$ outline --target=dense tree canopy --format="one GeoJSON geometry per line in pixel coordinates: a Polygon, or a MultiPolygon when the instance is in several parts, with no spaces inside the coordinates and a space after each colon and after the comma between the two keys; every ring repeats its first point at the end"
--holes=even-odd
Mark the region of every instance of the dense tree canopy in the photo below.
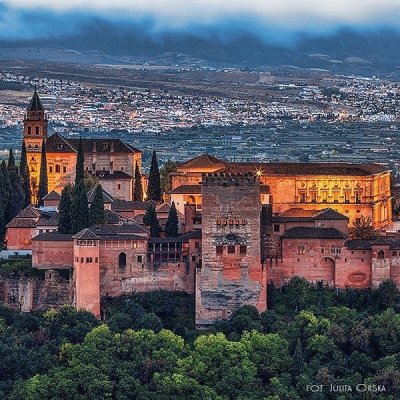
{"type": "Polygon", "coordinates": [[[270,286],[269,298],[274,306],[260,314],[253,306],[246,306],[234,312],[228,321],[216,323],[207,330],[197,331],[185,316],[190,314],[193,319],[194,299],[186,294],[161,291],[105,300],[102,307],[106,321],[98,321],[90,313],[65,307],[60,310],[41,313],[17,313],[0,307],[0,377],[0,397],[15,400],[77,399],[198,400],[333,400],[362,399],[394,400],[400,398],[400,374],[399,370],[400,334],[399,293],[392,290],[390,282],[386,282],[374,291],[332,291],[320,286],[311,287],[298,278],[279,290],[270,286]],[[384,391],[371,393],[357,392],[354,386],[360,383],[384,387],[384,391]],[[330,384],[352,385],[352,393],[330,393],[330,384]],[[390,307],[376,300],[383,297],[385,293],[391,293],[390,307]],[[323,391],[316,394],[307,389],[311,385],[323,385],[323,391]],[[301,302],[294,299],[298,293],[294,288],[301,291],[301,302]]]}

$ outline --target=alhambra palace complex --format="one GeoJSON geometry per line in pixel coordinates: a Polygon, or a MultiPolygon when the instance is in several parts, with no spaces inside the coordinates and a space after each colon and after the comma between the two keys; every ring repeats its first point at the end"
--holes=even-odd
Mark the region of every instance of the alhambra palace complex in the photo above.
{"type": "MultiPolygon", "coordinates": [[[[0,294],[2,301],[25,311],[59,307],[66,303],[92,311],[98,318],[103,314],[101,298],[159,289],[192,293],[195,297],[197,326],[204,327],[219,319],[228,318],[234,309],[246,304],[254,305],[261,311],[267,308],[267,284],[272,282],[278,287],[295,276],[301,276],[312,282],[322,281],[327,285],[341,289],[375,287],[390,277],[400,287],[400,238],[383,233],[392,220],[390,170],[375,164],[311,163],[232,163],[205,154],[181,163],[171,175],[172,187],[167,202],[155,206],[162,227],[173,200],[178,210],[180,233],[178,237],[152,237],[142,221],[147,202],[132,201],[132,183],[136,165],[141,168],[141,151],[118,139],[83,139],[85,170],[96,176],[102,186],[107,223],[87,228],[75,235],[57,233],[57,210],[63,185],[74,181],[78,140],[47,133],[47,117],[36,91],[24,119],[24,139],[27,151],[33,191],[37,188],[42,140],[46,142],[49,193],[44,200],[45,207],[28,206],[8,224],[6,236],[8,250],[32,252],[32,267],[43,271],[44,278],[29,276],[0,278],[0,294]],[[371,217],[373,226],[381,231],[379,239],[353,240],[348,238],[349,227],[362,216],[371,217]]],[[[89,205],[93,199],[93,188],[88,194],[89,205]]]]}

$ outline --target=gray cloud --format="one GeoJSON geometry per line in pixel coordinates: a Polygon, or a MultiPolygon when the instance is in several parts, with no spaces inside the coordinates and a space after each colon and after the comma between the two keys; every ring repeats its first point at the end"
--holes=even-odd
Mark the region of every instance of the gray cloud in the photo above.
{"type": "Polygon", "coordinates": [[[259,24],[263,24],[283,27],[288,30],[298,30],[319,31],[338,26],[376,26],[389,25],[397,28],[400,15],[400,0],[333,0],[329,1],[319,0],[176,0],[91,0],[83,5],[81,0],[7,0],[3,2],[12,10],[36,10],[40,9],[57,13],[74,12],[82,12],[112,18],[122,17],[136,19],[141,16],[149,16],[154,18],[159,29],[178,29],[193,23],[203,25],[214,24],[225,19],[239,18],[243,17],[256,19],[259,24]]]}

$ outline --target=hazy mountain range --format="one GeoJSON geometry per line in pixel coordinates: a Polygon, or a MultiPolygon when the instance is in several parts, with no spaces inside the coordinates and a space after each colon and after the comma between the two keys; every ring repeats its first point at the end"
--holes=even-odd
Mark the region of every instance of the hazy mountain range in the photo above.
{"type": "Polygon", "coordinates": [[[64,32],[51,35],[35,35],[31,38],[18,39],[12,37],[0,39],[1,58],[32,58],[45,59],[50,56],[45,52],[33,52],[28,49],[43,47],[74,50],[87,54],[93,53],[121,57],[161,57],[167,53],[191,57],[230,66],[253,68],[272,66],[289,65],[302,68],[318,68],[347,73],[357,73],[369,75],[396,75],[400,70],[400,32],[393,29],[370,30],[338,29],[334,33],[314,34],[297,34],[281,40],[275,32],[269,39],[268,34],[261,35],[231,26],[216,28],[184,30],[177,32],[149,32],[145,22],[120,25],[106,20],[94,19],[80,25],[72,32],[64,32]]]}

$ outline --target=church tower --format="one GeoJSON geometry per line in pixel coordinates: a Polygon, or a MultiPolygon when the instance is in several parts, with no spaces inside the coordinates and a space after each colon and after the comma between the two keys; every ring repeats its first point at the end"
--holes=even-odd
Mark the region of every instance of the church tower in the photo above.
{"type": "Polygon", "coordinates": [[[47,131],[48,123],[44,108],[38,94],[35,85],[35,90],[26,112],[26,115],[24,119],[24,138],[27,154],[27,160],[30,172],[31,182],[31,189],[34,197],[37,192],[39,182],[41,151],[43,140],[46,141],[47,137],[47,131]]]}

